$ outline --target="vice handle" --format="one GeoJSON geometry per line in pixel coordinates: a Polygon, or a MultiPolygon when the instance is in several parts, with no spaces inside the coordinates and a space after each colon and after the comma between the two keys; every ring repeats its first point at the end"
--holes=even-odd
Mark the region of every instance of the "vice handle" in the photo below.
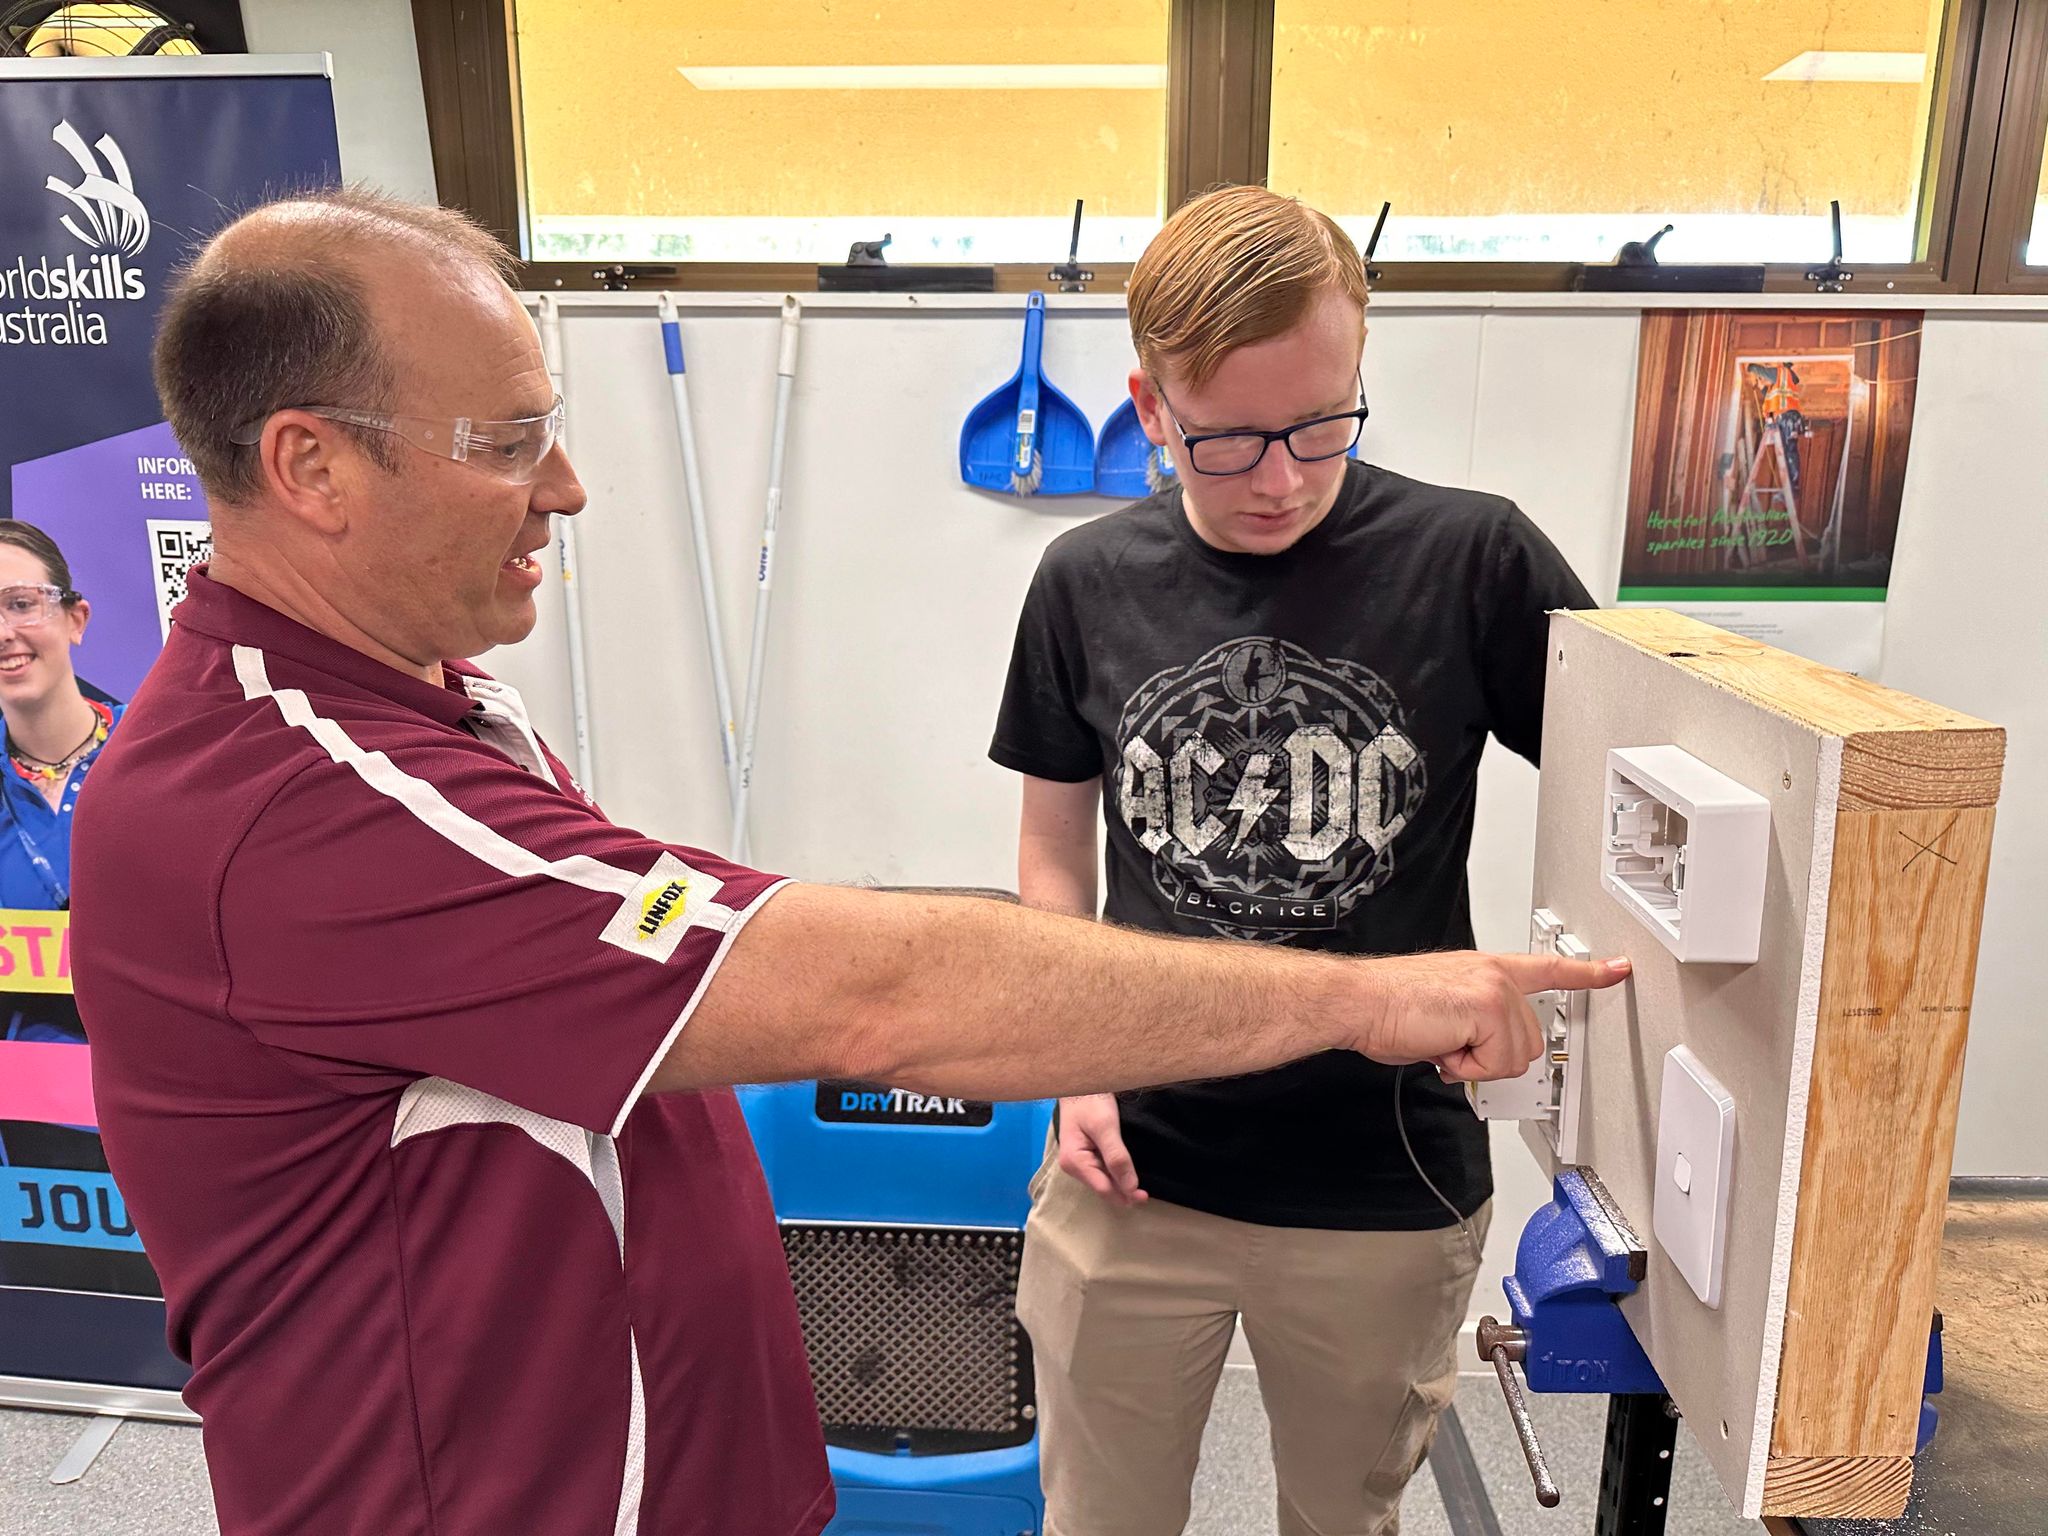
{"type": "Polygon", "coordinates": [[[1526,1461],[1534,1482],[1538,1504],[1549,1509],[1561,1503],[1561,1494],[1549,1470],[1546,1459],[1537,1438],[1524,1395],[1512,1365],[1526,1357],[1527,1335],[1520,1329],[1500,1323],[1490,1315],[1481,1318],[1476,1331],[1480,1357],[1489,1361],[1494,1367],[1526,1461]]]}

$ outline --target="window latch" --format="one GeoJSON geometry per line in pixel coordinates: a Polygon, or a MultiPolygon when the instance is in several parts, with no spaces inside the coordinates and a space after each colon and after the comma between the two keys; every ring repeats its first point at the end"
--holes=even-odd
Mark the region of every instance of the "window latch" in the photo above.
{"type": "Polygon", "coordinates": [[[1391,208],[1391,201],[1384,200],[1363,253],[1368,284],[1380,282],[1384,273],[1373,264],[1373,258],[1391,208]]]}
{"type": "Polygon", "coordinates": [[[1646,241],[1627,241],[1618,251],[1615,264],[1620,267],[1654,267],[1660,265],[1656,253],[1656,248],[1663,238],[1673,232],[1675,226],[1667,222],[1646,241]]]}
{"type": "Polygon", "coordinates": [[[1853,279],[1855,274],[1843,264],[1843,241],[1841,223],[1840,200],[1831,200],[1832,256],[1827,266],[1808,270],[1804,278],[1815,285],[1816,291],[1824,293],[1840,293],[1853,279]]]}
{"type": "Polygon", "coordinates": [[[856,241],[850,247],[846,263],[850,267],[863,267],[886,266],[885,250],[893,242],[893,235],[886,233],[879,241],[856,241]]]}
{"type": "Polygon", "coordinates": [[[1047,280],[1058,283],[1060,293],[1085,293],[1085,285],[1095,279],[1096,273],[1078,266],[1078,243],[1084,204],[1084,200],[1076,199],[1068,260],[1047,270],[1047,280]]]}

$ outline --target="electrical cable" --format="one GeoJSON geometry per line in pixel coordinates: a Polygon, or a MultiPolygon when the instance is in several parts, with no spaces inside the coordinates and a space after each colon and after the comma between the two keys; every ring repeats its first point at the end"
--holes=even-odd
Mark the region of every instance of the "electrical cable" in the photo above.
{"type": "Polygon", "coordinates": [[[1424,1169],[1412,1145],[1405,1122],[1401,1092],[1402,1081],[1406,1068],[1405,1064],[1396,1068],[1394,1075],[1394,1118],[1402,1145],[1415,1172],[1434,1197],[1453,1217],[1471,1248],[1476,1263],[1483,1263],[1483,1245],[1464,1214],[1445,1196],[1424,1169]]]}

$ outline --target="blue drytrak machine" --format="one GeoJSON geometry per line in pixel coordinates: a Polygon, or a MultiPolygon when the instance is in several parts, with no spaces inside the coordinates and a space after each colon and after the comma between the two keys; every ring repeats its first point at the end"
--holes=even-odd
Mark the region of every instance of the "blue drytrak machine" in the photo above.
{"type": "Polygon", "coordinates": [[[1044,1155],[1051,1103],[991,1104],[851,1082],[818,1082],[741,1089],[738,1093],[774,1198],[807,1345],[840,1506],[827,1536],[1036,1536],[1043,1523],[1029,1342],[1014,1312],[1030,1177],[1044,1155]]]}

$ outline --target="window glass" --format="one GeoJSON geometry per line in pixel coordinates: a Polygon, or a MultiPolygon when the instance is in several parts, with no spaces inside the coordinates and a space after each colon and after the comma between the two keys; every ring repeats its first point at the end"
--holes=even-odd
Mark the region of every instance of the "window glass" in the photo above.
{"type": "Polygon", "coordinates": [[[890,261],[1057,262],[1066,259],[1074,200],[1084,198],[1083,261],[1132,260],[1161,222],[1165,167],[1168,0],[1097,0],[1049,5],[980,0],[870,0],[858,6],[821,5],[817,0],[727,0],[683,5],[671,0],[518,0],[516,24],[532,254],[536,260],[604,259],[840,262],[853,242],[891,235],[890,261]]]}
{"type": "Polygon", "coordinates": [[[2048,142],[2044,142],[2041,175],[2033,208],[2033,218],[2024,260],[2028,265],[2048,267],[2048,142]]]}
{"type": "Polygon", "coordinates": [[[1269,182],[1335,215],[1363,241],[1383,199],[1393,203],[1378,259],[1603,261],[1670,222],[1659,260],[1824,261],[1830,253],[1829,199],[1842,202],[1845,260],[1864,263],[1913,261],[1944,0],[1602,0],[1567,6],[1544,0],[1277,0],[1269,182]]]}

